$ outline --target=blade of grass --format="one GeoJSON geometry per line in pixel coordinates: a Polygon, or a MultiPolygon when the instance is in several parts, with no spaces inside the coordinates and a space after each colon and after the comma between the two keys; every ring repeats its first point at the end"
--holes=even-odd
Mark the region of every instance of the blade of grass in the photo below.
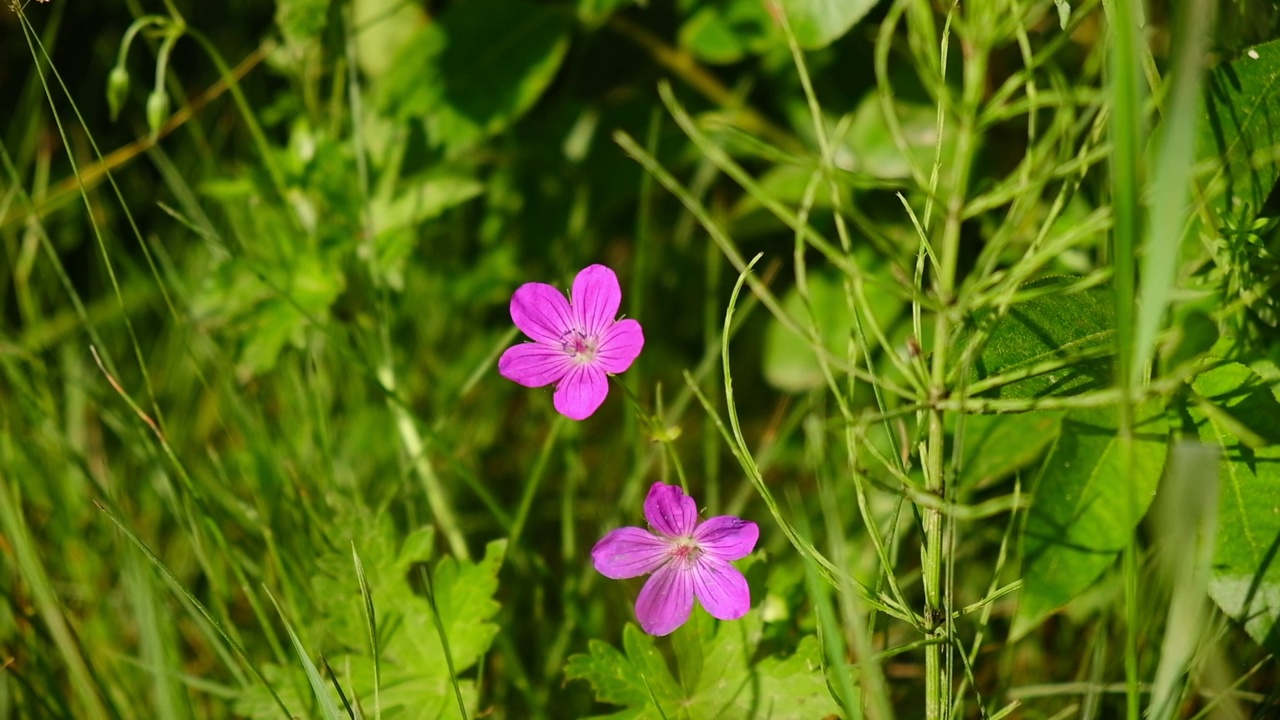
{"type": "Polygon", "coordinates": [[[278,613],[293,646],[304,668],[311,688],[317,701],[321,715],[326,720],[343,720],[335,702],[328,690],[319,672],[270,589],[264,585],[263,589],[278,613]]]}
{"type": "Polygon", "coordinates": [[[1159,538],[1156,543],[1164,552],[1164,571],[1170,581],[1171,597],[1160,654],[1160,660],[1154,679],[1148,717],[1152,720],[1173,720],[1181,705],[1183,686],[1179,681],[1187,673],[1198,644],[1205,631],[1208,590],[1218,515],[1218,453],[1216,448],[1192,443],[1180,443],[1172,447],[1168,473],[1161,490],[1163,500],[1156,515],[1159,538]]]}
{"type": "Polygon", "coordinates": [[[138,557],[132,553],[127,556],[124,578],[137,620],[144,667],[150,676],[152,699],[154,716],[160,720],[175,720],[185,714],[179,710],[181,691],[176,685],[176,677],[165,669],[176,664],[168,651],[172,641],[166,629],[170,624],[162,620],[157,601],[153,577],[145,572],[138,557]]]}
{"type": "MultiPolygon", "coordinates": [[[[1113,156],[1110,166],[1110,185],[1114,216],[1111,262],[1115,270],[1113,283],[1116,311],[1118,355],[1116,380],[1120,396],[1119,409],[1122,462],[1132,462],[1132,382],[1138,371],[1134,359],[1135,261],[1141,229],[1139,216],[1140,170],[1143,146],[1142,88],[1139,83],[1140,58],[1136,0],[1103,0],[1110,27],[1108,64],[1112,119],[1111,130],[1113,156]]],[[[1126,714],[1128,720],[1137,720],[1141,717],[1138,637],[1139,609],[1136,548],[1131,538],[1123,553],[1123,577],[1126,636],[1125,648],[1126,714]]]]}
{"type": "Polygon", "coordinates": [[[1151,178],[1151,205],[1149,210],[1141,276],[1141,290],[1136,330],[1135,362],[1131,372],[1131,382],[1139,384],[1155,353],[1156,339],[1175,283],[1181,245],[1191,213],[1191,194],[1202,81],[1209,34],[1213,24],[1214,4],[1208,0],[1192,0],[1179,4],[1174,38],[1170,45],[1173,55],[1173,69],[1167,80],[1172,86],[1165,109],[1162,134],[1151,178]]]}
{"type": "Polygon", "coordinates": [[[374,714],[375,720],[381,720],[381,668],[376,613],[367,579],[361,559],[352,540],[351,544],[352,556],[363,602],[363,607],[370,646],[370,653],[373,664],[373,672],[374,714]]]}
{"type": "Polygon", "coordinates": [[[172,590],[193,607],[197,612],[214,630],[235,655],[265,687],[277,704],[285,718],[292,718],[290,711],[257,666],[248,656],[243,649],[227,632],[221,624],[197,598],[188,590],[181,583],[145,543],[107,507],[95,500],[94,503],[115,525],[145,556],[162,575],[172,590]]]}
{"type": "MultiPolygon", "coordinates": [[[[855,688],[851,678],[851,669],[846,663],[846,644],[844,640],[844,633],[832,604],[828,586],[821,579],[814,563],[805,563],[805,584],[809,600],[817,617],[819,634],[825,653],[828,677],[833,676],[838,698],[845,711],[847,718],[861,720],[863,699],[855,688]]],[[[807,540],[812,534],[807,519],[807,513],[794,488],[788,491],[788,499],[796,518],[797,532],[807,540]]],[[[882,687],[875,687],[874,717],[891,717],[891,715],[881,715],[881,706],[885,702],[882,687]]],[[[878,671],[878,661],[874,655],[864,655],[861,667],[875,667],[878,671]]],[[[832,538],[832,542],[844,542],[841,538],[832,538]]]]}
{"type": "MultiPolygon", "coordinates": [[[[42,553],[27,526],[18,487],[10,482],[6,476],[0,473],[0,528],[17,562],[17,568],[33,599],[36,611],[42,620],[64,663],[79,711],[91,720],[108,720],[118,716],[110,711],[101,688],[64,613],[63,605],[41,559],[42,553]]],[[[4,455],[11,454],[6,446],[4,455]]],[[[6,457],[5,467],[11,466],[6,457]]]]}
{"type": "Polygon", "coordinates": [[[430,606],[433,624],[440,640],[449,674],[450,681],[461,717],[465,720],[469,718],[464,697],[459,683],[447,634],[440,616],[431,574],[425,567],[420,567],[420,573],[423,580],[428,602],[430,606]]]}

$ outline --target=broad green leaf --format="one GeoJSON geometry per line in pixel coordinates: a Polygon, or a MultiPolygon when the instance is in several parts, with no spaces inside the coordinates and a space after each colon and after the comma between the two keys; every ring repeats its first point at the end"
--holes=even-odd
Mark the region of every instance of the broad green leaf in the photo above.
{"type": "Polygon", "coordinates": [[[1022,637],[1046,617],[1092,585],[1131,540],[1136,527],[1146,512],[1156,491],[1167,454],[1167,425],[1162,408],[1152,403],[1135,409],[1134,437],[1128,445],[1118,437],[1118,412],[1113,408],[1071,410],[1063,419],[1061,431],[1039,478],[1023,538],[1023,589],[1012,631],[1014,637],[1022,637]]]}
{"type": "Polygon", "coordinates": [[[964,418],[961,468],[959,478],[960,488],[973,489],[987,482],[1005,477],[1037,460],[1057,437],[1061,427],[1062,412],[1030,412],[1021,414],[969,415],[964,418]]]}
{"type": "Polygon", "coordinates": [[[823,48],[841,37],[870,11],[879,0],[778,0],[786,16],[798,43],[803,48],[813,50],[823,48]]]}
{"type": "Polygon", "coordinates": [[[686,692],[673,676],[662,653],[657,648],[654,639],[629,623],[623,630],[624,653],[601,641],[590,641],[588,654],[571,656],[565,673],[569,679],[585,680],[592,685],[599,701],[628,708],[608,717],[638,720],[719,718],[789,720],[808,720],[839,715],[839,710],[828,689],[820,664],[821,650],[815,636],[802,637],[794,654],[786,658],[773,656],[751,663],[763,631],[759,611],[752,611],[741,620],[716,623],[698,609],[686,630],[702,643],[698,679],[684,684],[695,689],[686,692]]]}
{"type": "Polygon", "coordinates": [[[383,104],[400,116],[425,117],[431,143],[455,150],[468,146],[488,135],[500,131],[533,106],[554,77],[567,49],[573,16],[560,7],[523,0],[474,0],[450,4],[435,22],[421,29],[403,50],[381,87],[383,104]]]}
{"type": "Polygon", "coordinates": [[[421,4],[399,0],[352,0],[352,25],[357,29],[355,40],[360,69],[371,78],[380,78],[394,66],[397,57],[412,38],[426,23],[426,16],[421,4]]]}
{"type": "MultiPolygon", "coordinates": [[[[1280,532],[1280,445],[1274,444],[1254,450],[1232,433],[1232,423],[1220,415],[1206,415],[1192,408],[1202,441],[1223,447],[1217,540],[1208,594],[1229,615],[1241,622],[1252,638],[1274,652],[1280,650],[1280,532]]],[[[1280,402],[1263,380],[1241,364],[1231,363],[1199,375],[1192,384],[1195,390],[1234,419],[1250,427],[1275,429],[1280,415],[1280,402]]]]}
{"type": "Polygon", "coordinates": [[[716,64],[727,64],[739,61],[749,54],[763,52],[782,39],[763,4],[758,0],[729,0],[725,2],[704,4],[697,8],[679,30],[679,42],[701,60],[716,64]]]}
{"type": "Polygon", "coordinates": [[[1218,158],[1221,163],[1211,181],[1211,197],[1215,198],[1219,212],[1232,220],[1235,227],[1244,227],[1260,209],[1280,176],[1276,161],[1280,158],[1280,40],[1251,47],[1235,60],[1217,65],[1208,75],[1206,107],[1208,121],[1201,126],[1200,154],[1218,158]]]}
{"type": "MultiPolygon", "coordinates": [[[[766,328],[763,367],[765,378],[774,387],[789,392],[801,392],[824,386],[825,382],[817,357],[807,339],[799,337],[773,317],[766,328]]],[[[852,319],[848,311],[843,281],[834,274],[812,272],[807,276],[810,300],[824,346],[837,358],[846,357],[846,345],[853,332],[852,319]]],[[[903,309],[903,303],[897,295],[879,286],[867,285],[865,289],[872,312],[882,327],[886,327],[896,319],[903,309]]],[[[809,315],[798,290],[793,287],[784,297],[782,305],[788,314],[806,326],[809,315]]]]}
{"type": "MultiPolygon", "coordinates": [[[[909,158],[904,154],[891,133],[878,95],[874,92],[866,94],[855,110],[844,144],[852,158],[840,165],[846,169],[883,179],[902,179],[911,177],[911,161],[923,169],[931,168],[937,151],[938,132],[936,107],[899,100],[895,101],[894,110],[908,145],[909,158]]],[[[950,157],[955,134],[948,131],[944,128],[942,158],[950,157]]]]}
{"type": "MultiPolygon", "coordinates": [[[[987,342],[970,367],[969,383],[1000,375],[1032,372],[1034,368],[1056,366],[1038,374],[998,386],[983,394],[992,397],[1025,398],[1076,394],[1109,386],[1114,378],[1113,362],[1109,354],[1115,342],[1114,309],[1110,292],[1102,287],[1072,294],[1052,293],[1013,305],[991,330],[987,342]],[[1084,353],[1087,357],[1074,361],[1084,353]]],[[[1047,278],[1024,286],[1021,290],[1044,289],[1070,284],[1071,278],[1047,278]]],[[[988,310],[974,314],[974,323],[981,326],[995,317],[988,310]]],[[[973,333],[964,332],[957,341],[957,347],[964,347],[973,333]]]]}
{"type": "MultiPolygon", "coordinates": [[[[388,521],[351,520],[334,529],[335,548],[318,560],[319,567],[312,583],[317,604],[310,618],[311,636],[318,639],[322,653],[342,676],[344,688],[368,705],[373,699],[373,661],[369,653],[367,604],[347,551],[352,541],[361,559],[371,604],[377,617],[381,706],[387,717],[454,718],[459,716],[444,650],[433,621],[429,601],[410,584],[430,558],[434,534],[428,529],[409,536],[397,551],[394,532],[388,521]]],[[[499,607],[493,596],[497,588],[497,574],[505,549],[505,540],[488,544],[484,558],[477,562],[442,558],[431,569],[440,616],[456,673],[463,674],[475,666],[499,630],[492,620],[499,607]]],[[[296,711],[307,704],[296,692],[304,686],[295,669],[271,666],[263,670],[287,706],[296,711]]],[[[237,712],[254,718],[278,716],[278,706],[268,702],[266,691],[249,689],[235,701],[237,712]]],[[[473,711],[477,693],[473,681],[459,681],[465,701],[473,711]]]]}

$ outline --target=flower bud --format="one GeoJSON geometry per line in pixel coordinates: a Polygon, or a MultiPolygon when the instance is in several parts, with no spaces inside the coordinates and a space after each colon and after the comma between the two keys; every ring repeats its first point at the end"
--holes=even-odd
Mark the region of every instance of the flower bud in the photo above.
{"type": "Polygon", "coordinates": [[[146,110],[147,121],[150,131],[154,135],[158,133],[170,115],[170,104],[168,94],[161,89],[157,89],[150,94],[147,101],[146,110]]]}
{"type": "Polygon", "coordinates": [[[107,82],[107,97],[111,121],[116,119],[127,98],[129,87],[129,76],[124,67],[118,65],[110,71],[107,82]]]}

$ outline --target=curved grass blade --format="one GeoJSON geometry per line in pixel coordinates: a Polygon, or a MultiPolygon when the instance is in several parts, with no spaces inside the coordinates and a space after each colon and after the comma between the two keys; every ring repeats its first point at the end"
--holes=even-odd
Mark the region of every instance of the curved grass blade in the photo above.
{"type": "Polygon", "coordinates": [[[270,590],[264,584],[263,588],[279,615],[287,633],[304,667],[310,685],[317,700],[322,716],[325,720],[342,720],[336,705],[314,663],[310,658],[300,640],[270,590]]]}

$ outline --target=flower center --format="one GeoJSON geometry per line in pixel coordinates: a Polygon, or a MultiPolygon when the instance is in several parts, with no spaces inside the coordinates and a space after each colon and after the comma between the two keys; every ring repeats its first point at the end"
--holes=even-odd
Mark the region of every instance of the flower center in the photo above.
{"type": "Polygon", "coordinates": [[[599,344],[598,338],[591,336],[580,330],[570,330],[562,338],[562,348],[566,354],[571,355],[574,361],[580,364],[594,362],[599,344]]]}
{"type": "Polygon", "coordinates": [[[698,559],[702,552],[698,544],[692,537],[685,536],[676,538],[670,552],[674,559],[687,565],[691,565],[698,559]]]}

